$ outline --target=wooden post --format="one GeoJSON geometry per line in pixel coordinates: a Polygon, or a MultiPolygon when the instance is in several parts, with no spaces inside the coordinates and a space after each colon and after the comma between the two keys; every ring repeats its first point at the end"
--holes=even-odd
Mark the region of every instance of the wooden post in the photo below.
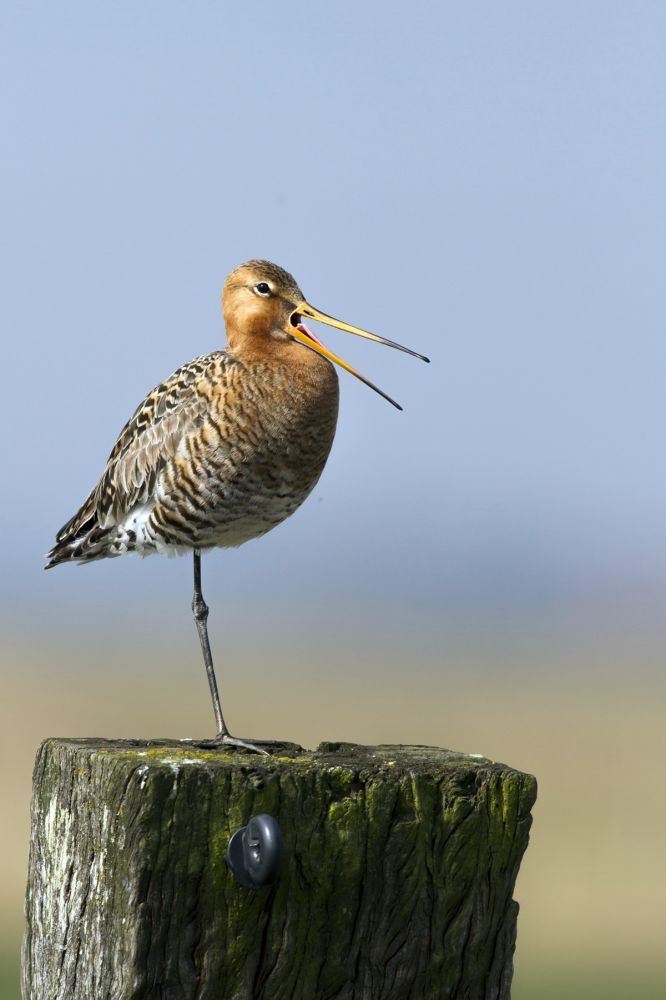
{"type": "Polygon", "coordinates": [[[509,999],[518,907],[511,895],[528,836],[536,779],[500,764],[431,747],[323,744],[314,753],[292,747],[271,758],[195,749],[183,744],[51,739],[42,744],[35,765],[22,979],[24,1000],[380,1000],[504,1000],[509,999]],[[224,856],[231,833],[262,811],[278,818],[284,839],[282,863],[274,885],[256,891],[243,888],[229,870],[224,856]]]}

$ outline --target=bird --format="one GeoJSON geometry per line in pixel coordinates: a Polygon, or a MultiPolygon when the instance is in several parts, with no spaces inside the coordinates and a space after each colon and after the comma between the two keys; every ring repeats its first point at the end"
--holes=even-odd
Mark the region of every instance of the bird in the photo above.
{"type": "Polygon", "coordinates": [[[222,308],[227,336],[227,347],[189,361],[149,392],[120,432],[100,479],[78,510],[57,533],[45,570],[64,563],[83,563],[130,554],[193,554],[194,586],[192,607],[215,714],[216,736],[205,745],[261,753],[269,752],[254,742],[232,736],[223,715],[207,627],[209,610],[202,593],[201,556],[214,548],[234,547],[263,535],[292,515],[311,493],[321,475],[333,443],[338,414],[339,389],[336,365],[359,379],[400,410],[399,404],[327,347],[305,321],[312,320],[396,349],[426,361],[430,359],[397,343],[341,321],[309,305],[291,273],[270,261],[255,259],[239,265],[228,275],[222,290],[222,308]]]}

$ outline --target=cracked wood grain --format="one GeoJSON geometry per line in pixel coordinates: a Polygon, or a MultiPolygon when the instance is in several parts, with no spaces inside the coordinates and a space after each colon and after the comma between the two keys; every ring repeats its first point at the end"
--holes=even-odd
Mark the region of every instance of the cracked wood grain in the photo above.
{"type": "Polygon", "coordinates": [[[518,907],[511,897],[520,862],[526,847],[536,789],[535,779],[501,764],[429,747],[324,744],[312,753],[293,747],[278,757],[264,758],[193,749],[184,744],[48,740],[40,748],[35,764],[23,963],[24,1000],[367,1000],[509,1000],[518,907]],[[277,816],[284,836],[283,863],[275,885],[253,892],[243,889],[226,867],[225,856],[229,836],[259,811],[277,816]]]}

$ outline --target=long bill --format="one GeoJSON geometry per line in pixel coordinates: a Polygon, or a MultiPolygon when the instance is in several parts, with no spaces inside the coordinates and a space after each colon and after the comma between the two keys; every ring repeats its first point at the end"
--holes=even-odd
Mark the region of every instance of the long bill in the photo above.
{"type": "Polygon", "coordinates": [[[336,364],[354,376],[389,402],[398,409],[403,410],[398,403],[341,358],[332,352],[302,324],[297,321],[303,316],[366,339],[371,340],[404,352],[428,363],[428,358],[397,343],[346,323],[330,316],[303,301],[299,305],[292,315],[291,335],[305,346],[336,364]]]}

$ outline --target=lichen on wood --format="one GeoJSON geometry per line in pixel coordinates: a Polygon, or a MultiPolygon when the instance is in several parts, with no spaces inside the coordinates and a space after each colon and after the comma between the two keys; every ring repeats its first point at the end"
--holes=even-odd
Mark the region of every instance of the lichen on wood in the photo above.
{"type": "Polygon", "coordinates": [[[494,1000],[509,999],[518,906],[511,897],[527,839],[537,784],[532,777],[495,762],[429,747],[323,744],[313,753],[291,746],[268,758],[167,743],[48,740],[39,749],[35,769],[23,963],[23,996],[32,1000],[155,1000],[494,1000]],[[227,868],[225,857],[230,835],[260,811],[273,814],[281,825],[284,841],[283,861],[275,884],[255,892],[242,887],[227,868]]]}

